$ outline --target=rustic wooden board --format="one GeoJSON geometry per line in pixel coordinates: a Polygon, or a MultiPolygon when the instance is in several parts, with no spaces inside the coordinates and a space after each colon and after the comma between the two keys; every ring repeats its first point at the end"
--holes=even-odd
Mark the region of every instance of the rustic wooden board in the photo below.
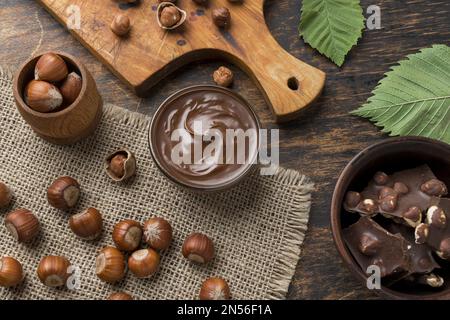
{"type": "Polygon", "coordinates": [[[245,71],[256,81],[277,121],[286,121],[298,116],[300,110],[310,105],[321,93],[325,80],[325,73],[305,63],[286,52],[272,36],[266,25],[263,12],[264,0],[245,1],[241,4],[232,4],[225,0],[215,0],[206,8],[197,5],[191,0],[180,0],[177,5],[188,12],[188,19],[181,28],[170,31],[164,30],[157,25],[157,0],[144,0],[138,5],[118,5],[115,1],[67,0],[38,0],[46,9],[65,26],[72,15],[69,6],[74,5],[79,6],[81,15],[81,29],[70,29],[74,36],[113,71],[117,76],[134,89],[138,95],[145,95],[149,89],[169,74],[186,64],[203,59],[222,58],[235,64],[245,71]],[[112,33],[109,27],[115,15],[125,9],[132,22],[132,29],[128,37],[121,38],[112,33]],[[231,27],[227,30],[217,28],[212,22],[211,13],[214,8],[226,6],[230,9],[232,17],[231,27]]]}

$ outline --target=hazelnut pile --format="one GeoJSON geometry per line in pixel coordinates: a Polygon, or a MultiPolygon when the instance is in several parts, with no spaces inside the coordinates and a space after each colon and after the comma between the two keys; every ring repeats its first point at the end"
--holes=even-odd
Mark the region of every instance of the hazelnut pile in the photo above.
{"type": "MultiPolygon", "coordinates": [[[[107,246],[100,250],[95,260],[95,272],[99,279],[108,283],[115,283],[123,279],[128,269],[136,278],[148,278],[152,276],[158,271],[160,263],[160,252],[169,248],[173,238],[173,229],[169,222],[161,217],[153,217],[142,223],[129,219],[116,222],[112,232],[112,239],[115,246],[107,246]]],[[[75,207],[81,195],[81,186],[74,178],[67,176],[62,176],[53,181],[47,190],[47,199],[49,204],[56,209],[68,211],[75,207]]],[[[42,258],[37,268],[37,276],[44,285],[50,287],[62,287],[66,285],[70,275],[71,262],[64,256],[49,255],[42,258]]],[[[38,218],[28,209],[16,209],[8,214],[5,219],[5,226],[13,237],[19,242],[29,242],[39,234],[40,226],[38,218]]],[[[69,227],[75,235],[84,240],[94,240],[99,238],[103,229],[103,221],[101,213],[96,209],[91,207],[72,215],[69,219],[69,227]]],[[[213,241],[206,235],[201,233],[193,233],[186,237],[182,247],[182,255],[188,260],[198,264],[206,264],[213,260],[215,253],[213,241]]],[[[1,257],[0,262],[0,287],[11,287],[20,284],[25,276],[21,263],[12,257],[1,257]]],[[[226,281],[221,278],[211,278],[205,280],[200,289],[199,298],[203,300],[219,300],[230,299],[230,290],[226,281]]],[[[126,160],[115,158],[119,156],[133,159],[133,171],[136,167],[134,155],[128,151],[119,150],[108,157],[106,170],[108,174],[120,179],[127,174],[126,160]]],[[[10,204],[12,196],[12,190],[5,184],[0,181],[0,207],[5,207],[10,204]]],[[[130,294],[123,292],[116,292],[109,295],[108,300],[134,300],[130,294]]]]}
{"type": "Polygon", "coordinates": [[[24,101],[30,108],[38,112],[46,113],[59,111],[73,103],[80,94],[82,86],[82,79],[80,75],[74,71],[70,72],[68,66],[62,57],[54,53],[46,53],[39,58],[36,64],[34,72],[34,79],[27,84],[24,91],[24,101]]]}

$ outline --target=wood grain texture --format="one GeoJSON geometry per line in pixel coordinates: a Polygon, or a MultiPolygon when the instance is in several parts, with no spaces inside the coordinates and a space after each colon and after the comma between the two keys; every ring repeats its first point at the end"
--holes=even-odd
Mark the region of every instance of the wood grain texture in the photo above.
{"type": "MultiPolygon", "coordinates": [[[[437,43],[450,45],[450,29],[449,24],[450,2],[446,0],[360,0],[364,10],[374,4],[381,6],[382,30],[366,30],[357,47],[352,50],[342,68],[337,67],[305,44],[298,36],[297,28],[300,17],[301,0],[271,0],[266,2],[265,18],[272,35],[290,54],[326,72],[327,80],[325,90],[315,106],[305,111],[300,119],[283,126],[275,125],[271,114],[262,94],[251,78],[234,66],[236,78],[233,89],[243,95],[255,108],[263,126],[269,128],[280,128],[280,154],[282,165],[299,170],[309,175],[316,183],[309,228],[303,248],[303,253],[288,295],[289,299],[356,299],[377,298],[376,294],[354,279],[341,261],[333,244],[329,227],[329,212],[332,192],[339,173],[350,159],[363,148],[387,137],[368,121],[347,114],[352,110],[364,103],[385,72],[399,60],[421,48],[437,43]]],[[[153,87],[146,98],[137,97],[113,75],[38,4],[27,0],[3,0],[0,4],[0,19],[2,23],[0,30],[0,65],[18,65],[39,51],[60,50],[73,54],[83,62],[94,76],[105,103],[113,103],[130,110],[152,115],[160,103],[172,93],[189,85],[212,83],[211,73],[224,62],[195,63],[187,65],[153,87]]]]}
{"type": "Polygon", "coordinates": [[[240,67],[254,80],[263,94],[275,117],[278,122],[290,120],[298,116],[301,111],[315,101],[322,91],[325,81],[325,73],[305,63],[286,52],[271,35],[264,20],[263,7],[264,0],[247,1],[243,4],[231,4],[226,0],[213,0],[207,8],[199,6],[191,0],[181,0],[177,2],[178,6],[187,12],[188,18],[182,27],[169,31],[162,29],[157,22],[157,0],[143,0],[137,5],[125,5],[119,6],[113,1],[67,0],[38,0],[65,27],[70,19],[67,9],[71,5],[79,6],[81,14],[81,29],[70,29],[73,35],[140,96],[146,95],[151,88],[169,74],[190,63],[201,60],[222,58],[240,67]],[[126,7],[132,26],[130,33],[127,37],[117,37],[110,29],[111,22],[121,9],[126,7]],[[213,9],[227,6],[231,13],[231,26],[226,29],[217,28],[210,17],[213,9]]]}

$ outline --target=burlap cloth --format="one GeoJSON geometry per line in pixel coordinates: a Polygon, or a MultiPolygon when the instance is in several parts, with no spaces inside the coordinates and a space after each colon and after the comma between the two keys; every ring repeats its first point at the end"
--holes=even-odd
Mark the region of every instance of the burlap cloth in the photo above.
{"type": "Polygon", "coordinates": [[[255,174],[230,191],[213,195],[193,194],[177,188],[163,176],[153,162],[149,153],[147,134],[150,117],[106,104],[102,121],[95,135],[73,146],[56,146],[45,142],[36,136],[18,114],[12,96],[11,72],[0,68],[0,178],[14,190],[15,200],[11,208],[0,211],[0,256],[11,255],[22,263],[26,272],[25,282],[14,289],[0,288],[0,299],[105,299],[112,291],[125,290],[138,299],[196,299],[203,280],[210,276],[221,276],[228,280],[234,299],[284,299],[298,261],[309,215],[312,184],[306,177],[295,171],[280,168],[275,176],[265,177],[255,174]],[[124,280],[114,285],[103,283],[95,275],[95,258],[101,247],[113,244],[111,236],[113,225],[123,219],[134,219],[141,222],[154,215],[168,218],[174,229],[174,240],[170,248],[162,254],[159,273],[149,279],[139,280],[129,272],[124,280]],[[68,227],[68,214],[49,207],[46,198],[46,190],[51,181],[62,175],[71,175],[81,183],[83,192],[77,211],[90,206],[98,208],[104,217],[104,233],[99,241],[84,241],[76,237],[68,227]],[[64,255],[81,270],[81,288],[77,290],[47,288],[39,282],[36,273],[38,263],[44,255],[64,255]],[[17,243],[9,234],[3,224],[4,215],[15,207],[24,207],[33,211],[40,219],[42,230],[40,236],[27,245],[17,243]],[[119,147],[127,147],[135,152],[138,163],[137,177],[129,184],[114,184],[103,171],[103,158],[119,147]],[[182,240],[193,231],[205,232],[215,242],[216,256],[212,263],[206,266],[195,266],[181,256],[182,240]]]}

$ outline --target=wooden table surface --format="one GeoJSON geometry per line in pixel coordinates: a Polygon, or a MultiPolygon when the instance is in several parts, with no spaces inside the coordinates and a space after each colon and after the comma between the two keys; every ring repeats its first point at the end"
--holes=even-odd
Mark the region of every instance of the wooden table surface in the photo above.
{"type": "MultiPolygon", "coordinates": [[[[280,156],[282,165],[299,170],[313,178],[316,184],[309,228],[300,261],[288,295],[289,299],[372,299],[378,297],[353,278],[342,263],[333,244],[329,223],[329,208],[334,185],[341,170],[356,153],[368,145],[386,138],[377,128],[367,121],[350,115],[349,112],[364,103],[385,72],[399,60],[421,48],[440,43],[450,45],[450,0],[361,0],[364,11],[370,5],[375,4],[381,7],[381,30],[366,30],[357,47],[352,50],[342,68],[337,67],[303,42],[298,36],[301,2],[297,0],[266,0],[266,20],[272,33],[285,49],[298,58],[321,69],[327,73],[326,87],[321,98],[297,120],[280,127],[280,156]]],[[[105,102],[115,104],[131,110],[151,115],[162,101],[173,92],[187,86],[197,84],[211,84],[211,73],[224,62],[205,62],[186,67],[170,76],[153,89],[145,99],[138,98],[85,49],[36,2],[28,0],[1,0],[0,5],[0,65],[15,67],[36,53],[52,50],[61,50],[79,57],[93,74],[105,102]]],[[[270,128],[277,128],[261,94],[252,81],[240,70],[233,68],[236,73],[234,89],[242,94],[255,108],[264,126],[270,128]]]]}

